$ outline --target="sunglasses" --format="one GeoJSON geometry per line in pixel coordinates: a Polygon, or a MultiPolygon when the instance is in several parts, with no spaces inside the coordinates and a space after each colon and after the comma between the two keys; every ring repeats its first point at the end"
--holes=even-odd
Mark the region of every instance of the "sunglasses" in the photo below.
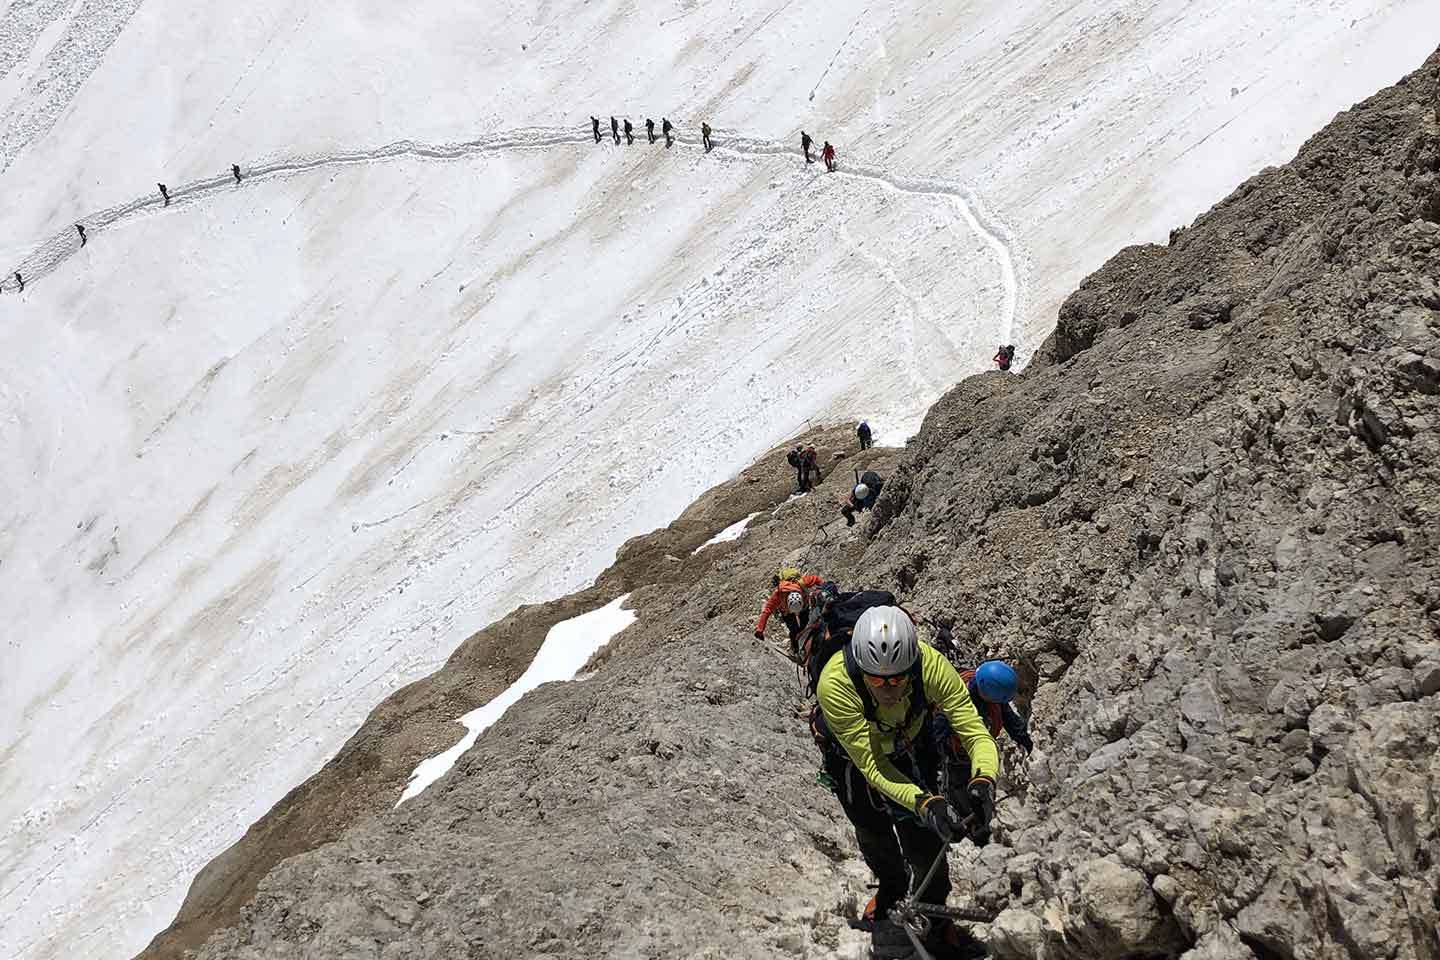
{"type": "Polygon", "coordinates": [[[890,687],[897,687],[909,681],[909,674],[903,674],[892,676],[878,676],[866,674],[864,679],[868,685],[875,688],[890,687]]]}

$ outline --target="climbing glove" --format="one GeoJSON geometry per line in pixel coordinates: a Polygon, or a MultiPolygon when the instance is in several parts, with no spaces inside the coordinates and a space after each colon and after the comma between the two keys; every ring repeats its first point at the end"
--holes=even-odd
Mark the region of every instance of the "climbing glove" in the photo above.
{"type": "Polygon", "coordinates": [[[1019,737],[1015,738],[1015,742],[1022,748],[1027,756],[1033,752],[1034,746],[1033,740],[1027,734],[1023,737],[1019,737]]]}
{"type": "Polygon", "coordinates": [[[955,834],[955,818],[948,801],[942,796],[932,795],[922,799],[918,809],[925,825],[946,842],[953,841],[955,834]]]}
{"type": "Polygon", "coordinates": [[[985,845],[989,841],[991,824],[994,815],[995,801],[993,783],[986,779],[976,779],[969,784],[967,795],[973,814],[975,825],[970,834],[971,839],[977,847],[985,845]]]}
{"type": "Polygon", "coordinates": [[[757,640],[764,641],[765,637],[765,632],[758,630],[754,631],[754,636],[757,640]]]}

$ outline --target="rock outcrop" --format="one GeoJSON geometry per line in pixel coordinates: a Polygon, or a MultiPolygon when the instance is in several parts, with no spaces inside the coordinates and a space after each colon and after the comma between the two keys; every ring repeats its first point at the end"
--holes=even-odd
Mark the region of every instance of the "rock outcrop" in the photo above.
{"type": "Polygon", "coordinates": [[[239,915],[199,951],[200,958],[674,957],[823,957],[859,949],[840,916],[866,880],[838,805],[820,786],[791,668],[748,635],[771,569],[791,558],[851,585],[889,587],[930,624],[947,626],[975,659],[1004,655],[1020,664],[1038,750],[1027,762],[1008,743],[997,845],[953,851],[957,890],[998,914],[983,934],[997,957],[1067,960],[1180,957],[1190,960],[1440,960],[1440,525],[1440,117],[1434,107],[1440,52],[1418,72],[1337,118],[1286,166],[1263,171],[1163,246],[1124,250],[1065,303],[1056,332],[1024,374],[970,377],[938,402],[890,474],[881,502],[861,527],[818,530],[806,500],[782,506],[733,545],[631,589],[641,620],[612,641],[591,680],[539,688],[482,736],[448,776],[403,808],[359,816],[333,839],[271,868],[239,915]]]}

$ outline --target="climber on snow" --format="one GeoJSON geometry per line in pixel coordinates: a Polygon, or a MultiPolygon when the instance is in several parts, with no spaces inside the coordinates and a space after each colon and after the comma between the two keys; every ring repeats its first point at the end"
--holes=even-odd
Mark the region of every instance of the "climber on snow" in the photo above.
{"type": "Polygon", "coordinates": [[[662,118],[662,132],[666,142],[666,149],[670,148],[673,144],[672,132],[673,128],[671,122],[666,118],[662,118]]]}
{"type": "Polygon", "coordinates": [[[1002,372],[1009,371],[1014,359],[1015,345],[1001,345],[992,359],[1002,372]]]}
{"type": "Polygon", "coordinates": [[[81,247],[84,247],[87,243],[86,229],[83,225],[76,223],[75,228],[78,233],[81,247]]]}
{"type": "Polygon", "coordinates": [[[168,207],[171,199],[167,185],[163,183],[156,183],[163,200],[163,205],[168,207]]]}
{"type": "Polygon", "coordinates": [[[822,150],[822,157],[828,172],[834,172],[836,165],[835,157],[836,157],[835,149],[828,140],[824,142],[822,150]]]}
{"type": "Polygon", "coordinates": [[[241,183],[241,172],[238,164],[232,164],[231,169],[232,175],[237,185],[241,183]]]}
{"type": "Polygon", "coordinates": [[[627,145],[633,145],[634,140],[632,124],[628,118],[624,121],[623,128],[627,143],[627,145]]]}
{"type": "Polygon", "coordinates": [[[653,145],[656,141],[655,130],[655,125],[652,118],[646,118],[645,125],[649,143],[653,145]]]}
{"type": "Polygon", "coordinates": [[[807,132],[802,130],[801,135],[801,142],[802,150],[806,163],[809,164],[814,162],[810,152],[813,141],[807,132]]]}
{"type": "Polygon", "coordinates": [[[620,145],[621,142],[620,138],[619,127],[617,119],[612,115],[610,118],[610,123],[613,137],[616,145],[620,145]]]}
{"type": "MultiPolygon", "coordinates": [[[[825,771],[846,815],[854,827],[858,847],[879,882],[873,906],[872,942],[876,956],[910,956],[907,934],[890,919],[890,911],[907,893],[912,877],[917,884],[946,845],[956,837],[964,817],[973,817],[968,833],[978,844],[987,840],[994,809],[994,785],[999,769],[998,750],[957,672],[938,650],[919,643],[915,625],[908,613],[898,606],[872,606],[861,614],[846,645],[828,658],[817,684],[818,708],[812,716],[814,731],[825,752],[825,771]],[[941,748],[933,730],[933,718],[943,716],[968,761],[964,792],[952,788],[950,798],[940,794],[941,748]]],[[[926,946],[938,957],[955,956],[968,940],[959,929],[944,921],[932,924],[926,946]]],[[[948,867],[943,859],[929,886],[916,892],[923,903],[943,904],[950,890],[948,867]]]]}
{"type": "Polygon", "coordinates": [[[602,139],[602,135],[599,127],[600,122],[598,117],[592,115],[592,131],[596,144],[600,143],[602,139]]]}
{"type": "Polygon", "coordinates": [[[702,122],[701,128],[702,136],[702,143],[705,153],[710,152],[713,147],[711,136],[711,129],[708,122],[702,122]]]}
{"type": "Polygon", "coordinates": [[[862,420],[857,427],[857,434],[862,452],[867,449],[872,445],[872,432],[868,422],[862,420]]]}

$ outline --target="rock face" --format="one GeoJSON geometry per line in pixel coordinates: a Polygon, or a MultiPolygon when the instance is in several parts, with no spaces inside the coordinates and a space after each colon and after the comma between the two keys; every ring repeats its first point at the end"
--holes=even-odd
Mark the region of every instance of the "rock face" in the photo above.
{"type": "Polygon", "coordinates": [[[634,592],[641,620],[610,643],[592,680],[539,688],[484,735],[446,778],[400,810],[359,817],[336,839],[271,869],[238,917],[200,950],[201,958],[673,957],[823,957],[858,949],[839,915],[844,898],[869,896],[839,804],[821,788],[791,669],[748,635],[774,564],[795,558],[850,585],[891,588],[927,623],[948,625],[974,659],[1002,655],[1020,663],[1037,749],[1027,762],[1008,741],[997,845],[953,852],[957,891],[999,914],[984,933],[997,957],[1063,960],[1181,957],[1191,960],[1440,960],[1440,526],[1440,132],[1433,104],[1440,52],[1415,74],[1336,119],[1284,167],[1263,171],[1164,246],[1126,249],[1066,302],[1056,331],[1026,374],[971,377],[939,401],[889,476],[879,505],[860,527],[817,529],[816,497],[785,505],[723,552],[634,592]]]}

